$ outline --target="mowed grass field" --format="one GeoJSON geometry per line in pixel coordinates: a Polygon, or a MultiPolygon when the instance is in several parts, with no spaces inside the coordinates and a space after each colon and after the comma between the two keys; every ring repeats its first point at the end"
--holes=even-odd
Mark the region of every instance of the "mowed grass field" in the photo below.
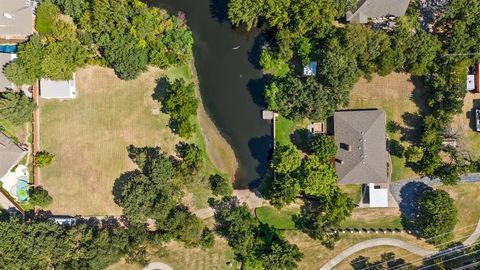
{"type": "MultiPolygon", "coordinates": [[[[160,103],[151,98],[157,86],[157,80],[163,76],[172,78],[181,77],[191,80],[188,67],[165,71],[152,68],[135,80],[123,81],[117,78],[111,69],[91,66],[76,72],[77,98],[73,100],[57,101],[41,100],[40,123],[40,149],[49,151],[57,156],[52,165],[40,170],[40,182],[50,193],[54,201],[48,209],[57,214],[106,215],[121,215],[121,208],[116,205],[113,200],[112,190],[115,179],[123,173],[136,167],[128,158],[126,147],[131,144],[138,146],[160,146],[167,154],[175,154],[175,145],[181,139],[172,133],[168,126],[169,116],[160,112],[160,103]]],[[[197,132],[192,140],[204,148],[203,140],[197,132]]],[[[203,188],[195,189],[204,196],[208,196],[203,188]]]]}
{"type": "Polygon", "coordinates": [[[454,240],[463,241],[472,234],[480,218],[480,195],[480,183],[470,183],[468,184],[461,184],[453,186],[440,186],[436,188],[441,189],[447,191],[450,195],[455,201],[455,205],[457,209],[458,213],[458,221],[455,227],[454,232],[454,240]]]}
{"type": "MultiPolygon", "coordinates": [[[[415,115],[421,113],[421,109],[425,109],[425,100],[426,90],[420,82],[411,78],[410,74],[402,73],[394,73],[384,76],[374,75],[370,82],[363,78],[359,80],[350,93],[350,98],[349,109],[381,108],[387,113],[387,121],[391,120],[396,122],[401,126],[403,131],[388,134],[390,138],[399,141],[405,148],[409,146],[411,142],[417,140],[420,133],[418,117],[415,115]]],[[[403,179],[416,177],[415,171],[405,166],[405,158],[392,156],[393,169],[392,176],[392,181],[403,179]]]]}

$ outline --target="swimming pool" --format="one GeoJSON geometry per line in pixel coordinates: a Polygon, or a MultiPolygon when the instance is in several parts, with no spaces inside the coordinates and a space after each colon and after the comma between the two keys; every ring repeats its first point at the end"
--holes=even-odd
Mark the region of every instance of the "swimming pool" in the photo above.
{"type": "Polygon", "coordinates": [[[17,188],[17,198],[21,201],[23,202],[28,200],[28,179],[25,177],[21,177],[18,179],[17,188]]]}
{"type": "Polygon", "coordinates": [[[15,45],[0,45],[0,53],[16,53],[18,48],[17,47],[19,46],[15,45]]]}

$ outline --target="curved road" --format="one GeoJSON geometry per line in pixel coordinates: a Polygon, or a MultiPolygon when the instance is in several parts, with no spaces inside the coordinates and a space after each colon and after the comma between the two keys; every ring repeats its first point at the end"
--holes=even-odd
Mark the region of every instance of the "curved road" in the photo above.
{"type": "Polygon", "coordinates": [[[332,259],[319,270],[328,270],[332,269],[338,264],[353,254],[358,252],[362,250],[378,246],[392,246],[404,249],[410,252],[418,255],[423,257],[430,256],[437,252],[434,250],[430,250],[424,249],[408,243],[402,240],[395,239],[391,238],[378,238],[364,241],[350,247],[343,251],[332,259]]]}

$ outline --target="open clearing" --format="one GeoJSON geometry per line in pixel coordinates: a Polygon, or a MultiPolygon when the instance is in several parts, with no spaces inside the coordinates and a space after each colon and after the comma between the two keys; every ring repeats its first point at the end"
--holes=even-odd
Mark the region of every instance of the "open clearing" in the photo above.
{"type": "Polygon", "coordinates": [[[179,141],[178,137],[173,135],[168,127],[168,116],[163,114],[155,115],[154,110],[159,111],[159,104],[151,98],[157,84],[156,80],[162,75],[159,69],[151,69],[135,80],[123,81],[117,78],[112,70],[98,67],[89,67],[76,72],[77,99],[69,101],[41,101],[40,125],[40,148],[55,154],[56,158],[51,166],[41,169],[41,183],[50,193],[54,199],[50,209],[55,214],[108,215],[121,215],[121,209],[113,201],[112,189],[114,181],[122,173],[135,168],[127,154],[126,147],[131,144],[138,146],[150,146],[159,145],[168,153],[173,153],[175,144],[179,141]]]}
{"type": "MultiPolygon", "coordinates": [[[[361,78],[354,87],[350,94],[350,98],[349,109],[381,108],[387,113],[387,121],[391,120],[397,122],[401,127],[401,132],[389,133],[390,139],[400,141],[402,145],[406,148],[413,142],[418,141],[420,123],[418,115],[425,109],[425,97],[426,91],[421,82],[416,79],[412,79],[410,75],[405,73],[393,73],[384,77],[374,74],[371,81],[361,78]]],[[[416,177],[415,171],[405,166],[405,158],[392,156],[393,168],[392,181],[403,179],[412,178],[416,177]]]]}
{"type": "Polygon", "coordinates": [[[352,213],[352,215],[345,220],[340,224],[340,227],[345,228],[367,228],[398,229],[402,229],[400,214],[399,208],[355,208],[352,213]]]}
{"type": "Polygon", "coordinates": [[[473,183],[469,184],[461,184],[453,186],[440,186],[437,188],[447,191],[454,200],[458,213],[458,221],[455,227],[454,232],[454,239],[460,241],[464,240],[471,235],[474,230],[476,225],[480,218],[480,195],[480,183],[473,183]]]}
{"type": "MultiPolygon", "coordinates": [[[[171,78],[184,78],[191,82],[191,76],[188,66],[170,69],[166,71],[152,68],[135,80],[123,81],[117,78],[111,69],[91,66],[76,72],[77,98],[73,100],[57,101],[42,100],[40,106],[40,149],[49,151],[57,156],[51,166],[41,169],[40,183],[49,191],[53,198],[53,203],[49,208],[54,214],[106,215],[121,215],[121,208],[114,204],[112,190],[114,181],[122,173],[136,168],[128,157],[126,147],[131,144],[138,146],[159,146],[168,154],[175,154],[175,144],[181,140],[168,127],[169,116],[161,112],[159,102],[152,98],[153,93],[162,91],[161,84],[157,83],[158,79],[164,76],[171,78]]],[[[188,203],[190,207],[199,208],[208,206],[206,200],[211,194],[207,185],[192,185],[187,188],[191,192],[188,203]]],[[[192,139],[187,141],[196,143],[205,150],[205,144],[198,128],[192,139]]],[[[208,160],[203,175],[215,170],[208,160]]],[[[201,128],[211,131],[214,125],[201,128]]]]}

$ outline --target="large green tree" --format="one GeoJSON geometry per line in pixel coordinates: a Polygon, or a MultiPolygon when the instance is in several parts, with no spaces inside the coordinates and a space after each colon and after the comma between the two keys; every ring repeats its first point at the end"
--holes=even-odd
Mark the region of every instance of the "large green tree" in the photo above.
{"type": "Polygon", "coordinates": [[[453,200],[446,191],[440,190],[426,190],[421,196],[419,203],[419,210],[418,217],[415,224],[423,237],[430,243],[437,245],[447,242],[453,238],[453,230],[457,222],[457,210],[453,200]]]}
{"type": "Polygon", "coordinates": [[[278,145],[273,155],[271,165],[274,171],[277,173],[285,174],[290,173],[297,169],[301,164],[301,160],[300,152],[296,149],[294,145],[290,144],[285,145],[278,145]]]}
{"type": "Polygon", "coordinates": [[[2,92],[0,95],[0,117],[9,121],[14,125],[19,125],[33,120],[33,112],[37,106],[31,100],[31,99],[24,95],[23,92],[2,92]]]}
{"type": "Polygon", "coordinates": [[[337,151],[337,147],[334,140],[331,138],[325,135],[316,135],[311,139],[310,144],[310,150],[323,162],[329,161],[332,158],[336,155],[337,151]]]}
{"type": "Polygon", "coordinates": [[[187,84],[184,80],[174,80],[167,89],[166,96],[163,101],[163,109],[170,115],[171,119],[170,123],[175,132],[179,134],[182,137],[189,138],[195,129],[190,118],[195,115],[198,107],[198,101],[196,98],[194,83],[187,84]]]}

